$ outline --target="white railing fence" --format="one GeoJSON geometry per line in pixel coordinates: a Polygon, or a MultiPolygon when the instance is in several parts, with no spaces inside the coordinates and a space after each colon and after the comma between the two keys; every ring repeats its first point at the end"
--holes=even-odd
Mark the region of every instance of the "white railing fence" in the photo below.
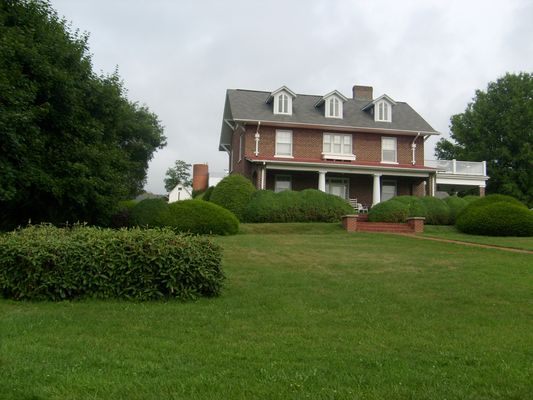
{"type": "Polygon", "coordinates": [[[486,161],[478,162],[467,161],[447,160],[425,160],[425,166],[435,168],[442,172],[450,174],[467,175],[473,175],[486,176],[486,161]]]}

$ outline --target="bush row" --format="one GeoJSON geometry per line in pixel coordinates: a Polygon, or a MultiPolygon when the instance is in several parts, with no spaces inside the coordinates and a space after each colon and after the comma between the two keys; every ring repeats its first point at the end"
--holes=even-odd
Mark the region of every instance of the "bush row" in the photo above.
{"type": "Polygon", "coordinates": [[[23,228],[0,236],[0,289],[3,297],[15,299],[52,300],[90,298],[117,298],[141,300],[173,298],[190,299],[199,296],[214,296],[219,295],[224,278],[221,268],[221,249],[207,239],[197,236],[177,235],[169,229],[146,229],[116,230],[79,226],[68,228],[58,228],[48,225],[23,228]]]}
{"type": "Polygon", "coordinates": [[[339,197],[316,190],[310,189],[300,191],[285,191],[277,193],[267,190],[261,190],[254,192],[243,213],[243,219],[247,222],[333,222],[340,221],[342,215],[351,214],[354,212],[353,208],[344,200],[339,197]]]}

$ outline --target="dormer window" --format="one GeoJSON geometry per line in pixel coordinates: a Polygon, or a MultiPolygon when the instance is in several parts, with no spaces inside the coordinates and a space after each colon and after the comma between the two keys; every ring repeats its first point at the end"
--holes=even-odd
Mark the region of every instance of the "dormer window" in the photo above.
{"type": "Polygon", "coordinates": [[[294,98],[296,98],[296,94],[289,89],[285,86],[282,87],[271,93],[270,94],[266,101],[267,104],[273,103],[273,113],[281,115],[292,115],[292,103],[294,98]]]}
{"type": "Polygon", "coordinates": [[[324,104],[324,116],[327,118],[336,118],[343,119],[343,103],[349,100],[339,92],[335,90],[335,91],[329,93],[318,100],[314,107],[320,107],[324,104]]]}
{"type": "Polygon", "coordinates": [[[277,114],[286,114],[291,115],[292,113],[292,100],[288,95],[284,93],[281,93],[274,97],[274,113],[277,114]]]}
{"type": "Polygon", "coordinates": [[[375,119],[376,121],[387,122],[391,122],[391,108],[388,102],[384,100],[381,101],[376,104],[375,115],[375,119]]]}

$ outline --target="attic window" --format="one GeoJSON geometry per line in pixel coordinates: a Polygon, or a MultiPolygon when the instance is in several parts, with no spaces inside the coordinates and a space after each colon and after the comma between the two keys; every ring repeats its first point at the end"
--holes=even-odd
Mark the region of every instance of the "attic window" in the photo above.
{"type": "Polygon", "coordinates": [[[332,97],[327,100],[326,105],[326,117],[333,118],[342,118],[342,102],[336,97],[332,97]]]}
{"type": "Polygon", "coordinates": [[[282,93],[277,94],[274,98],[274,114],[279,114],[292,115],[292,97],[291,97],[287,94],[282,92],[282,93]]]}
{"type": "Polygon", "coordinates": [[[375,121],[387,122],[391,122],[391,107],[390,105],[387,101],[383,100],[381,101],[380,101],[376,104],[374,114],[375,112],[375,121]]]}

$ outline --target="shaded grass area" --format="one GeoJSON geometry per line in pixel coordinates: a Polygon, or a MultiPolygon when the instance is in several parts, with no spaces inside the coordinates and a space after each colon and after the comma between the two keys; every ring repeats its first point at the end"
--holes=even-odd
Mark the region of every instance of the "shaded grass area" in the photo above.
{"type": "Polygon", "coordinates": [[[465,234],[459,231],[453,226],[437,226],[425,225],[423,236],[437,237],[440,238],[463,241],[472,243],[476,243],[490,245],[502,246],[520,249],[533,250],[533,237],[501,237],[485,236],[465,234]]]}
{"type": "Polygon", "coordinates": [[[334,224],[287,224],[281,225],[243,225],[244,234],[214,239],[224,247],[224,267],[229,279],[222,297],[194,302],[140,303],[97,301],[53,303],[18,303],[0,300],[0,397],[8,399],[216,399],[220,398],[243,399],[423,399],[436,398],[459,399],[529,399],[533,393],[533,275],[532,255],[422,241],[407,237],[381,234],[347,234],[334,224]]]}

